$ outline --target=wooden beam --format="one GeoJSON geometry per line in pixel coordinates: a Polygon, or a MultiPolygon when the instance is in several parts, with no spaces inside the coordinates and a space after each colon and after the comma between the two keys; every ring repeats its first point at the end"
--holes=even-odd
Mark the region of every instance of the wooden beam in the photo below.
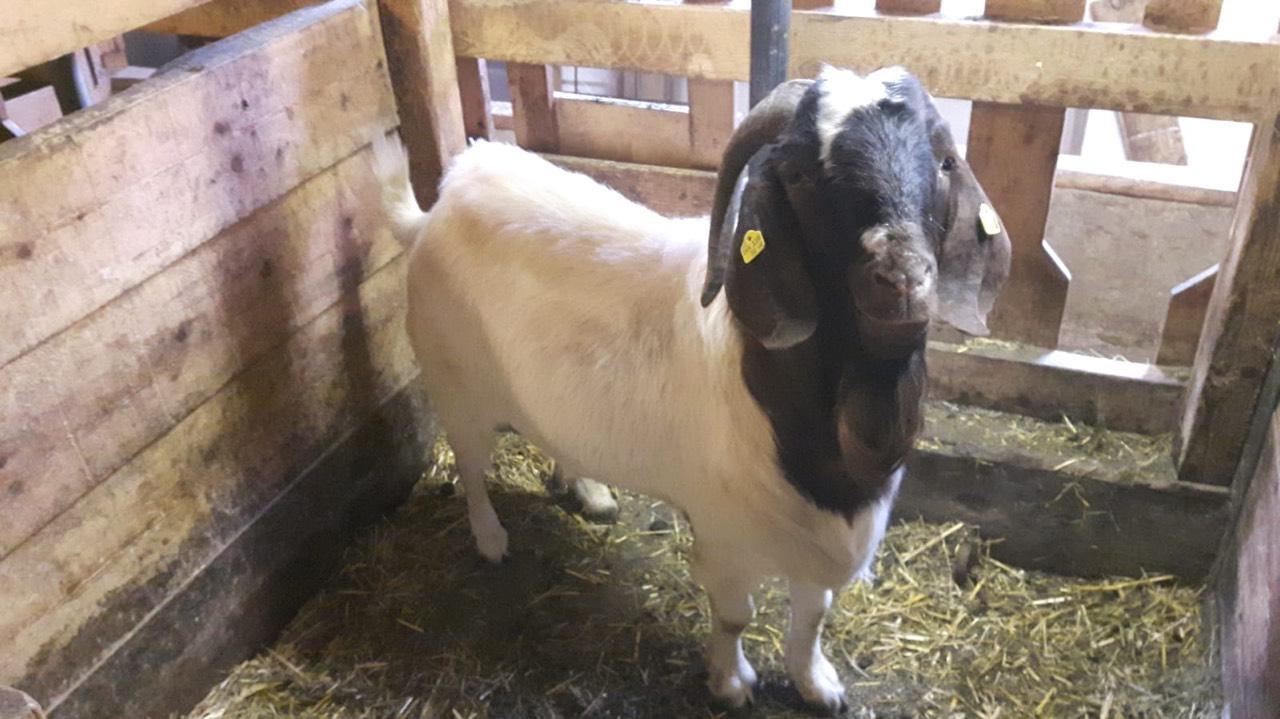
{"type": "Polygon", "coordinates": [[[1194,362],[1197,348],[1202,332],[1219,267],[1215,265],[1173,288],[1170,293],[1169,304],[1161,333],[1161,338],[1156,360],[1158,364],[1188,366],[1194,362]]]}
{"type": "MultiPolygon", "coordinates": [[[[567,93],[555,93],[554,107],[554,126],[558,136],[559,152],[577,156],[597,157],[624,162],[678,167],[692,165],[694,160],[690,145],[690,112],[688,107],[567,93]],[[643,132],[622,131],[626,128],[643,128],[643,132]]],[[[516,124],[518,138],[520,124],[516,124]]]]}
{"type": "Polygon", "coordinates": [[[0,261],[0,367],[137,284],[225,229],[358,149],[395,124],[396,115],[372,16],[355,0],[306,9],[184,56],[143,86],[68,117],[46,133],[0,144],[0,193],[17,211],[0,213],[0,233],[10,249],[0,261]]]}
{"type": "MultiPolygon", "coordinates": [[[[0,369],[0,393],[13,403],[12,410],[0,414],[0,457],[4,458],[0,490],[12,512],[0,526],[0,559],[8,554],[199,406],[245,367],[334,303],[346,288],[378,270],[402,251],[376,212],[381,194],[368,149],[339,163],[200,246],[161,272],[0,369]]],[[[85,245],[95,233],[84,227],[85,245]]]]}
{"type": "Polygon", "coordinates": [[[466,140],[447,0],[378,0],[389,72],[401,120],[400,134],[409,156],[410,175],[419,204],[428,209],[435,201],[439,182],[452,157],[465,147],[466,140]]]}
{"type": "Polygon", "coordinates": [[[151,32],[210,38],[220,38],[228,36],[306,6],[314,5],[324,0],[254,0],[248,3],[241,0],[213,0],[200,3],[183,11],[148,24],[142,29],[151,32]]]}
{"type": "Polygon", "coordinates": [[[1210,571],[1219,539],[1226,527],[1230,501],[1226,489],[1170,482],[1133,480],[1133,467],[1095,463],[1072,452],[1069,459],[1078,460],[1065,465],[1062,454],[1027,448],[1010,419],[996,415],[949,419],[944,411],[928,407],[921,446],[907,463],[909,480],[903,483],[893,516],[944,522],[962,521],[977,524],[983,537],[1004,540],[992,545],[992,556],[1018,566],[1077,576],[1131,575],[1168,572],[1190,582],[1202,582],[1210,571]]]}
{"type": "Polygon", "coordinates": [[[1047,23],[1076,23],[1084,16],[1085,0],[985,0],[984,17],[994,20],[1047,23]]]}
{"type": "Polygon", "coordinates": [[[1063,109],[975,103],[972,108],[966,157],[1001,217],[1013,245],[1011,275],[988,320],[995,336],[1052,349],[1057,345],[1071,275],[1044,239],[1064,118],[1063,109]]]}
{"type": "Polygon", "coordinates": [[[1267,122],[1256,125],[1237,206],[1230,249],[1215,283],[1195,361],[1194,374],[1188,390],[1180,438],[1180,477],[1188,481],[1221,484],[1229,482],[1240,455],[1248,421],[1257,403],[1260,382],[1270,360],[1271,347],[1280,326],[1280,222],[1280,113],[1267,122]]]}
{"type": "Polygon", "coordinates": [[[508,63],[507,69],[516,138],[521,147],[540,152],[557,152],[560,143],[554,99],[556,83],[553,74],[554,70],[551,66],[516,63],[508,63]]]}
{"type": "Polygon", "coordinates": [[[877,12],[889,14],[929,14],[941,12],[941,0],[876,0],[875,7],[877,12]]]}
{"type": "Polygon", "coordinates": [[[688,128],[690,152],[690,160],[686,166],[704,169],[718,170],[724,150],[735,127],[735,109],[734,86],[731,81],[719,81],[691,78],[688,85],[689,107],[689,121],[688,128]]]}
{"type": "MultiPolygon", "coordinates": [[[[1118,32],[1114,26],[1084,24],[1056,26],[975,21],[942,17],[909,18],[856,14],[841,8],[834,12],[795,13],[792,22],[790,77],[814,76],[822,62],[866,70],[897,62],[912,68],[936,95],[1002,103],[1095,108],[1253,121],[1280,104],[1280,75],[1252,71],[1248,69],[1280,66],[1280,44],[1270,42],[1269,30],[1244,39],[1216,33],[1213,39],[1146,32],[1118,32]]],[[[460,55],[506,61],[634,69],[710,79],[746,81],[748,16],[744,5],[712,6],[662,3],[655,0],[617,3],[588,0],[532,0],[515,4],[457,0],[452,5],[455,48],[460,55]]]]}
{"type": "Polygon", "coordinates": [[[401,256],[302,328],[283,345],[258,360],[0,563],[0,645],[0,681],[12,680],[49,705],[59,704],[95,667],[110,658],[138,625],[202,572],[259,513],[340,438],[365,422],[375,408],[417,375],[402,323],[405,259],[401,256]]]}
{"type": "Polygon", "coordinates": [[[168,717],[185,715],[224,675],[229,666],[257,654],[340,566],[344,550],[359,537],[358,532],[402,501],[422,474],[424,457],[429,456],[431,419],[413,383],[382,404],[363,426],[342,440],[295,480],[220,551],[189,583],[176,591],[132,632],[114,652],[57,705],[58,716],[168,717]]]}
{"type": "Polygon", "coordinates": [[[1143,18],[1143,24],[1150,28],[1165,31],[1192,33],[1201,33],[1213,30],[1218,26],[1223,0],[1149,0],[1143,18]]]}
{"type": "Polygon", "coordinates": [[[484,60],[472,58],[460,57],[456,58],[458,82],[465,130],[467,138],[492,139],[493,131],[489,85],[486,64],[484,60]]]}

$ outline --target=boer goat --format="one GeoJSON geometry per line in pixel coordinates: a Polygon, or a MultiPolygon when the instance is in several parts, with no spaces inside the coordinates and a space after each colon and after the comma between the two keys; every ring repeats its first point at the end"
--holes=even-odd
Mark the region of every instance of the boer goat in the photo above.
{"type": "MultiPolygon", "coordinates": [[[[820,646],[820,627],[835,590],[868,573],[921,422],[926,332],[932,314],[977,334],[1009,269],[1009,242],[926,92],[911,74],[893,67],[866,76],[827,67],[816,80],[785,82],[748,114],[725,150],[710,220],[666,218],[597,183],[513,146],[478,141],[452,161],[430,214],[414,203],[401,151],[388,141],[378,147],[386,208],[398,237],[410,245],[407,328],[430,398],[456,454],[472,531],[481,555],[497,563],[507,553],[508,537],[490,502],[484,480],[496,427],[511,427],[549,453],[573,477],[592,477],[669,502],[684,512],[696,537],[690,572],[709,594],[714,622],[708,649],[710,691],[733,706],[749,702],[757,675],[741,650],[740,635],[754,614],[751,593],[765,577],[784,576],[790,580],[791,614],[785,666],[805,700],[835,710],[843,705],[844,687],[820,646]]],[[[613,501],[606,488],[579,478],[575,490],[596,505],[613,501]]]]}

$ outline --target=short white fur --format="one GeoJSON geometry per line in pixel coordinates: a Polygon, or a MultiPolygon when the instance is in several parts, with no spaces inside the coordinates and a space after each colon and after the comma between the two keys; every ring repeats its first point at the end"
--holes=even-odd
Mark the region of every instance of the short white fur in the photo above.
{"type": "Polygon", "coordinates": [[[886,87],[882,82],[859,75],[851,70],[824,65],[817,79],[820,93],[817,109],[816,127],[820,143],[819,156],[824,166],[829,166],[830,156],[833,143],[849,116],[860,109],[873,106],[887,97],[886,87]]]}
{"type": "MultiPolygon", "coordinates": [[[[750,594],[765,577],[786,576],[811,599],[866,575],[886,525],[893,494],[863,510],[850,521],[816,507],[788,483],[777,463],[773,428],[743,382],[740,337],[722,295],[705,310],[698,302],[705,268],[708,219],[667,219],[582,175],[568,172],[513,146],[478,141],[454,160],[442,182],[440,198],[428,216],[420,211],[409,188],[402,150],[384,140],[375,151],[390,223],[409,250],[407,327],[430,400],[454,449],[468,505],[470,525],[482,555],[496,562],[508,551],[508,537],[490,503],[484,482],[495,427],[510,425],[555,458],[568,475],[599,477],[614,485],[668,501],[686,513],[697,539],[690,570],[710,595],[715,615],[708,651],[712,692],[735,706],[748,702],[757,677],[742,652],[740,633],[752,617],[750,594]]],[[[794,680],[809,701],[830,707],[844,695],[811,630],[795,630],[794,680]]],[[[803,621],[815,625],[826,605],[809,601],[803,621]]]]}

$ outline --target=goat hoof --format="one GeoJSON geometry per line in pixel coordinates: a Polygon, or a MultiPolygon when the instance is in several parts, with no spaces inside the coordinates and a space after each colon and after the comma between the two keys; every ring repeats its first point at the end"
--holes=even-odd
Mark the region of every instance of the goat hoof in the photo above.
{"type": "Polygon", "coordinates": [[[816,661],[809,667],[792,675],[800,694],[806,703],[815,708],[829,713],[834,716],[842,714],[847,708],[845,689],[833,665],[823,657],[820,661],[816,661]]]}
{"type": "Polygon", "coordinates": [[[708,682],[708,686],[716,702],[720,703],[734,709],[742,708],[751,705],[754,701],[753,690],[757,682],[757,675],[749,663],[741,662],[738,666],[726,671],[712,670],[708,682]]]}
{"type": "Polygon", "coordinates": [[[475,533],[476,546],[479,552],[484,559],[493,564],[503,564],[508,556],[508,534],[504,527],[498,526],[475,533]]]}

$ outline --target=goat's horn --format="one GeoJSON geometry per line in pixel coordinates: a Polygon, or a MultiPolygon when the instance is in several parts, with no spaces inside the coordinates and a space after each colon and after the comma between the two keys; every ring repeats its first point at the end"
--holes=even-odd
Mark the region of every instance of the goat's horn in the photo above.
{"type": "Polygon", "coordinates": [[[710,219],[707,268],[701,302],[704,307],[712,302],[723,285],[731,252],[731,239],[722,237],[722,229],[726,221],[726,213],[740,173],[754,154],[766,144],[775,140],[791,119],[804,93],[814,81],[802,79],[788,81],[779,85],[750,111],[732,135],[725,150],[718,175],[710,219]]]}

